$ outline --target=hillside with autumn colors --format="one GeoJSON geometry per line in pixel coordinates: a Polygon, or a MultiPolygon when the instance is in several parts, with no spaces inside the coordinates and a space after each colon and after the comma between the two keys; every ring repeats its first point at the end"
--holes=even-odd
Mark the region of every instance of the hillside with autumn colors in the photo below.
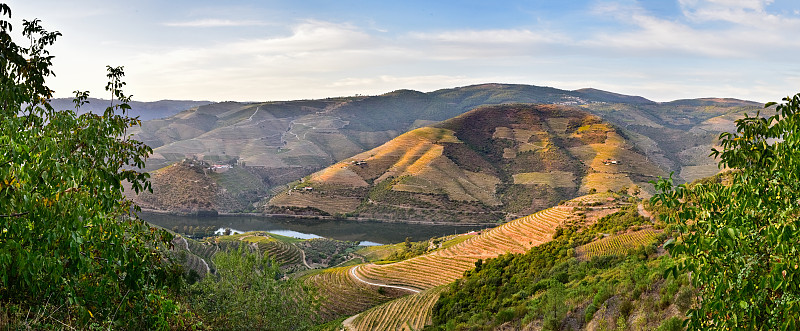
{"type": "Polygon", "coordinates": [[[415,129],[371,150],[358,154],[312,174],[271,199],[267,208],[271,212],[280,212],[287,207],[315,208],[325,213],[373,218],[425,222],[488,222],[520,217],[587,193],[626,190],[641,190],[647,182],[665,174],[612,125],[576,106],[511,104],[481,107],[431,127],[415,129]]]}

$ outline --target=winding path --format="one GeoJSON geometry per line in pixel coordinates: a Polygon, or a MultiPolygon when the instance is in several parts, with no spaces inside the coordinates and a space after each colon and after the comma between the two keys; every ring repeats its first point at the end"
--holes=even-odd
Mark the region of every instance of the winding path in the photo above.
{"type": "Polygon", "coordinates": [[[344,327],[344,330],[354,330],[353,324],[354,319],[360,315],[360,313],[349,317],[342,322],[342,326],[344,327]]]}
{"type": "Polygon", "coordinates": [[[192,254],[193,254],[199,258],[202,263],[205,267],[207,275],[209,272],[210,274],[210,267],[206,261],[201,257],[191,252],[191,249],[189,248],[188,241],[183,237],[180,238],[185,246],[185,250],[192,254]]]}
{"type": "Polygon", "coordinates": [[[308,264],[307,264],[306,260],[306,256],[305,251],[301,248],[298,247],[298,249],[300,249],[302,256],[302,260],[304,265],[309,269],[314,269],[308,264]]]}
{"type": "Polygon", "coordinates": [[[403,290],[410,291],[416,293],[420,293],[421,291],[419,290],[407,287],[390,285],[386,284],[374,283],[366,281],[360,278],[354,271],[360,267],[360,265],[354,267],[350,269],[350,275],[359,281],[369,285],[384,287],[401,289],[403,290]]]}

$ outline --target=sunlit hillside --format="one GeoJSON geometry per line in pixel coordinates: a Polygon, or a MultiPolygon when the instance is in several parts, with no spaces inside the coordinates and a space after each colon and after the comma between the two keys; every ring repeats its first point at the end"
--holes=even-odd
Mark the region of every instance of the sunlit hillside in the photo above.
{"type": "Polygon", "coordinates": [[[376,148],[353,156],[311,175],[270,200],[271,210],[279,212],[283,207],[310,207],[332,214],[343,214],[382,219],[401,219],[434,222],[490,222],[534,212],[582,194],[647,186],[647,182],[665,174],[645,156],[612,125],[577,108],[564,106],[515,104],[511,105],[481,107],[432,127],[423,127],[404,134],[376,148]]]}

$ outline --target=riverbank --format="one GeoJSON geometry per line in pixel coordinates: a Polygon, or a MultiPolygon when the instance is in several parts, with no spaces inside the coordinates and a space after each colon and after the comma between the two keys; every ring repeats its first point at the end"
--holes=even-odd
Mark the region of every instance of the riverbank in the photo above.
{"type": "Polygon", "coordinates": [[[333,216],[311,215],[283,214],[277,213],[239,213],[221,212],[195,213],[197,212],[189,213],[176,211],[172,211],[141,208],[141,212],[156,214],[204,218],[202,217],[235,216],[244,216],[274,218],[289,218],[305,220],[336,221],[373,222],[397,224],[441,225],[471,227],[479,227],[496,226],[503,223],[487,222],[483,223],[479,222],[461,222],[457,223],[449,222],[422,221],[372,218],[356,217],[339,217],[333,216]]]}

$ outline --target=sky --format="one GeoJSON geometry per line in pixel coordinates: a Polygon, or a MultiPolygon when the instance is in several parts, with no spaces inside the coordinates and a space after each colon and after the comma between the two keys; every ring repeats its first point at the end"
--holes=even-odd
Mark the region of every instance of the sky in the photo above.
{"type": "Polygon", "coordinates": [[[125,67],[126,92],[139,102],[169,99],[223,101],[270,101],[381,94],[400,89],[427,91],[484,83],[511,83],[553,87],[570,90],[589,87],[661,101],[705,97],[728,97],[761,102],[776,101],[800,91],[800,4],[795,0],[692,0],[438,1],[271,0],[267,1],[143,0],[115,1],[101,0],[6,0],[12,11],[13,34],[20,35],[22,19],[40,19],[46,29],[64,34],[51,49],[56,77],[48,80],[57,97],[71,97],[74,90],[91,91],[91,96],[108,98],[104,90],[106,65],[125,67]]]}

